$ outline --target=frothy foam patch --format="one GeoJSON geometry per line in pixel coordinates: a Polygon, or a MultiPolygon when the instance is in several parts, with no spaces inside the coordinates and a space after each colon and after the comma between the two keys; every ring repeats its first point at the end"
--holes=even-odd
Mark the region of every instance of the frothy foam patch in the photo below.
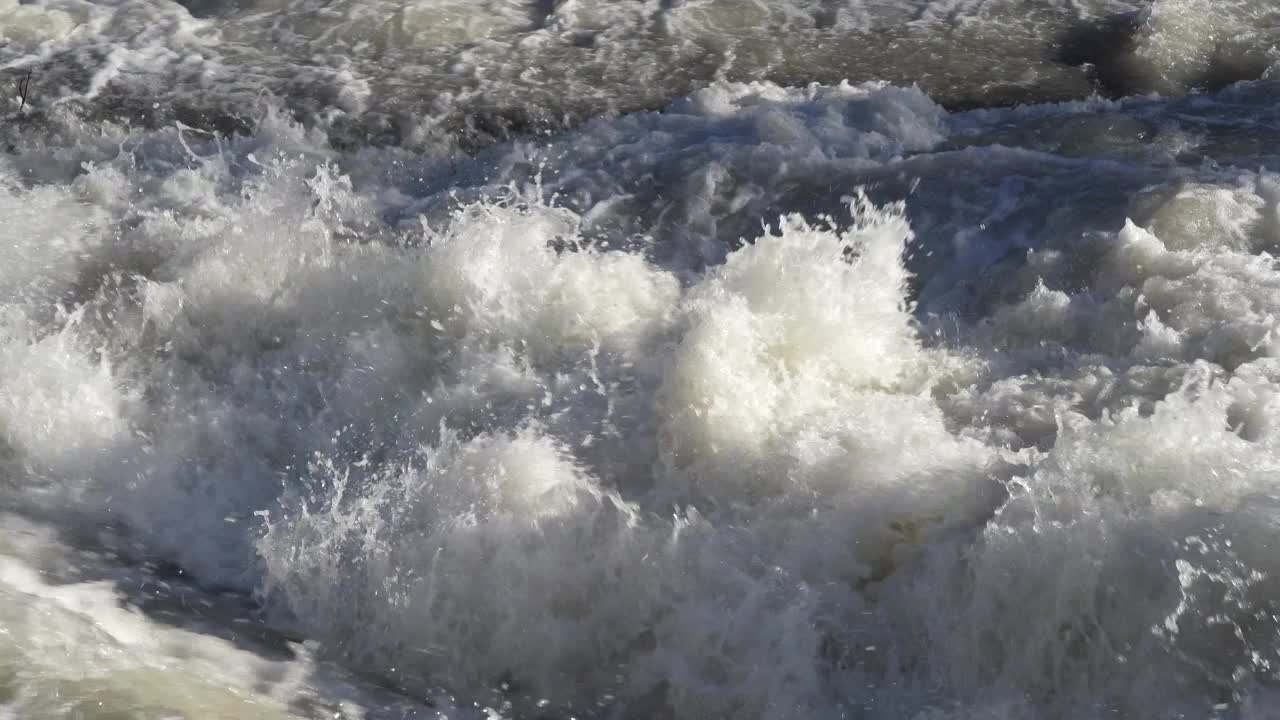
{"type": "MultiPolygon", "coordinates": [[[[689,717],[735,713],[768,714],[784,707],[820,708],[825,662],[814,654],[823,642],[848,645],[837,626],[813,630],[819,612],[854,613],[862,598],[820,589],[831,583],[862,585],[891,572],[937,531],[973,524],[998,502],[998,487],[984,476],[992,454],[979,444],[952,436],[927,392],[933,375],[946,368],[918,345],[905,304],[901,255],[911,233],[899,210],[879,211],[860,200],[854,229],[844,232],[810,226],[797,218],[740,250],[681,297],[670,287],[660,317],[678,314],[675,344],[647,341],[634,365],[660,374],[658,400],[630,399],[607,371],[594,379],[610,404],[624,404],[637,414],[606,414],[612,430],[647,461],[611,469],[642,474],[588,476],[548,431],[573,439],[591,427],[527,425],[510,435],[461,435],[451,429],[395,467],[318,463],[308,491],[287,498],[259,548],[267,562],[268,594],[360,663],[396,668],[397,682],[440,676],[475,692],[505,684],[524,702],[543,697],[578,708],[613,696],[689,717]],[[769,652],[786,650],[786,674],[771,677],[731,663],[734,655],[769,652]],[[728,617],[712,621],[704,599],[726,590],[736,596],[728,617]],[[848,549],[844,560],[812,558],[803,549],[819,542],[848,549]],[[701,656],[707,644],[726,643],[722,653],[701,656]],[[904,452],[914,447],[930,449],[905,463],[904,452]]],[[[489,209],[458,216],[463,228],[484,217],[484,238],[470,230],[433,244],[426,257],[454,270],[431,290],[450,303],[457,292],[472,299],[452,332],[487,338],[540,327],[535,315],[509,327],[505,323],[525,296],[560,298],[554,266],[541,274],[542,286],[511,285],[496,252],[535,253],[516,268],[563,262],[582,280],[609,266],[590,252],[546,256],[544,218],[516,215],[520,231],[542,239],[526,250],[489,209]],[[481,276],[498,297],[462,290],[481,276]]],[[[628,333],[648,332],[633,310],[607,294],[611,318],[626,318],[628,333]]],[[[586,351],[578,332],[544,332],[561,354],[586,351]]],[[[538,366],[549,350],[515,335],[517,354],[538,366]]],[[[582,320],[593,318],[594,301],[574,305],[582,320]]]]}
{"type": "Polygon", "coordinates": [[[1280,249],[1280,218],[1279,211],[1280,189],[1274,176],[1263,174],[1252,177],[1243,177],[1234,187],[1211,184],[1181,183],[1157,187],[1135,199],[1133,213],[1135,222],[1159,237],[1169,250],[1179,251],[1219,247],[1224,250],[1251,253],[1280,249]]]}
{"type": "Polygon", "coordinates": [[[391,672],[395,681],[412,686],[430,678],[473,693],[513,683],[526,704],[544,697],[593,701],[616,684],[616,669],[600,657],[622,659],[644,606],[634,587],[641,565],[633,547],[635,511],[578,469],[564,449],[531,428],[511,437],[483,435],[465,441],[450,432],[406,466],[376,471],[319,464],[311,495],[288,500],[260,545],[268,567],[267,593],[287,603],[308,630],[319,632],[358,661],[391,672]]]}
{"type": "Polygon", "coordinates": [[[488,206],[474,206],[456,213],[446,231],[428,236],[429,247],[419,262],[424,272],[416,294],[425,312],[423,320],[441,336],[508,343],[544,362],[564,353],[580,353],[594,345],[642,344],[667,323],[680,290],[673,276],[650,267],[641,255],[599,251],[581,237],[580,218],[571,212],[543,207],[522,210],[488,206]],[[572,246],[586,244],[581,252],[572,251],[572,246]]]}
{"type": "MultiPolygon", "coordinates": [[[[1046,270],[1032,290],[1014,301],[1001,306],[979,325],[990,332],[979,341],[1022,352],[1035,344],[1049,344],[1141,362],[1208,360],[1229,368],[1261,358],[1274,357],[1277,309],[1274,304],[1276,211],[1273,176],[1265,172],[1230,183],[1178,183],[1149,188],[1137,194],[1129,207],[1132,217],[1119,232],[1095,233],[1086,241],[1090,249],[1063,273],[1055,252],[1031,257],[1046,270]],[[1074,289],[1082,272],[1087,278],[1084,289],[1074,289]]],[[[1011,269],[1015,276],[1027,268],[1023,265],[1011,269]]]]}
{"type": "Polygon", "coordinates": [[[1241,79],[1259,78],[1275,60],[1271,50],[1276,38],[1278,16],[1270,3],[1253,0],[1237,0],[1223,3],[1204,0],[1158,0],[1151,5],[1144,24],[1138,31],[1136,48],[1133,55],[1136,72],[1151,74],[1148,80],[1156,91],[1177,93],[1196,88],[1220,86],[1241,79]]]}
{"type": "Polygon", "coordinates": [[[1140,321],[1141,350],[1150,353],[1153,349],[1149,342],[1166,345],[1156,357],[1201,357],[1231,368],[1248,360],[1275,355],[1275,265],[1269,256],[1231,253],[1212,254],[1192,251],[1170,252],[1156,236],[1130,223],[1117,235],[1117,243],[1100,273],[1100,286],[1124,283],[1109,305],[1118,313],[1121,304],[1130,305],[1136,320],[1140,321]]]}
{"type": "Polygon", "coordinates": [[[0,633],[0,710],[18,716],[161,717],[174,713],[210,718],[260,718],[264,720],[297,716],[288,709],[291,697],[302,692],[309,669],[305,660],[272,662],[217,638],[149,622],[141,613],[121,607],[121,600],[108,581],[53,584],[26,563],[32,550],[48,554],[58,539],[5,515],[0,518],[0,619],[7,631],[0,633]],[[254,690],[255,683],[273,686],[275,697],[254,690]],[[38,538],[39,547],[26,547],[38,538]]]}
{"type": "Polygon", "coordinates": [[[502,3],[490,3],[485,12],[477,12],[473,2],[440,2],[436,0],[429,2],[405,2],[400,21],[401,30],[412,39],[413,44],[438,45],[457,45],[467,42],[474,42],[500,35],[510,35],[522,30],[527,31],[536,28],[529,13],[521,12],[519,8],[509,9],[502,3]]]}
{"type": "Polygon", "coordinates": [[[45,41],[60,38],[71,32],[76,23],[74,16],[67,12],[57,9],[49,9],[39,6],[23,3],[18,0],[3,0],[0,4],[0,18],[4,18],[0,25],[0,37],[10,42],[32,45],[45,41]]]}
{"type": "Polygon", "coordinates": [[[782,483],[771,492],[786,490],[797,480],[770,462],[792,454],[782,449],[792,442],[825,444],[815,432],[814,422],[823,415],[838,419],[843,409],[881,394],[889,404],[893,393],[926,392],[929,357],[917,343],[904,297],[906,274],[900,258],[912,234],[899,209],[882,213],[861,200],[855,215],[855,227],[846,233],[816,228],[792,217],[777,236],[766,236],[733,254],[694,289],[688,301],[688,327],[667,371],[662,401],[668,418],[665,428],[668,461],[677,470],[709,460],[712,466],[723,463],[729,486],[717,488],[735,496],[734,484],[758,482],[782,483]]]}
{"type": "Polygon", "coordinates": [[[81,188],[39,187],[28,190],[0,180],[0,210],[11,230],[2,242],[5,254],[10,258],[0,270],[0,303],[37,299],[50,303],[61,300],[64,293],[72,290],[84,266],[90,264],[106,242],[101,227],[108,219],[108,215],[87,201],[81,188]]]}
{"type": "Polygon", "coordinates": [[[11,319],[0,331],[0,438],[18,463],[30,469],[36,478],[62,484],[73,477],[85,482],[101,464],[110,464],[113,447],[130,434],[128,416],[137,399],[115,379],[108,361],[92,359],[91,353],[74,340],[74,328],[80,317],[68,318],[65,330],[39,339],[29,336],[20,317],[11,319]]]}
{"type": "MultiPolygon", "coordinates": [[[[1226,384],[1202,372],[1147,414],[1134,407],[1093,421],[1071,413],[1060,414],[1058,442],[1032,474],[1012,485],[1012,497],[983,534],[969,571],[960,581],[964,602],[927,621],[939,665],[978,707],[994,701],[989,690],[1012,685],[1032,694],[1028,704],[1016,708],[1013,717],[1031,716],[1044,693],[1070,692],[1063,710],[1090,713],[1102,706],[1123,713],[1138,712],[1169,675],[1181,678],[1176,692],[1165,697],[1163,706],[1204,713],[1234,686],[1264,677],[1278,650],[1276,628],[1264,609],[1273,605],[1267,560],[1255,557],[1274,528],[1268,499],[1280,477],[1271,448],[1274,438],[1259,429],[1242,434],[1240,420],[1260,408],[1258,390],[1272,398],[1265,376],[1275,363],[1265,363],[1226,384]],[[978,646],[995,661],[978,667],[961,659],[978,646]],[[1000,619],[1018,608],[1036,609],[1014,628],[1000,619]],[[1055,570],[1033,572],[1031,564],[1055,570]]],[[[955,571],[943,554],[936,578],[955,571]]]]}

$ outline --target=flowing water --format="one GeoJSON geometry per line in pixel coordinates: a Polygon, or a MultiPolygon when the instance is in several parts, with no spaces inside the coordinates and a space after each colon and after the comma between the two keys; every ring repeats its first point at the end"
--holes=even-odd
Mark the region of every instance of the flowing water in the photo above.
{"type": "Polygon", "coordinates": [[[1252,0],[0,0],[0,718],[393,718],[638,720],[1224,718],[1280,718],[1280,4],[1252,0]]]}

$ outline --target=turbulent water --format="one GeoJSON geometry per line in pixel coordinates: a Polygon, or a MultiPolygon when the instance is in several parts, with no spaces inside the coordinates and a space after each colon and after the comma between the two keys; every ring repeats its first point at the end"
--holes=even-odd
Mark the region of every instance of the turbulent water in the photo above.
{"type": "Polygon", "coordinates": [[[1280,718],[1280,5],[1264,0],[125,0],[0,0],[0,718],[393,718],[638,720],[1280,718]]]}

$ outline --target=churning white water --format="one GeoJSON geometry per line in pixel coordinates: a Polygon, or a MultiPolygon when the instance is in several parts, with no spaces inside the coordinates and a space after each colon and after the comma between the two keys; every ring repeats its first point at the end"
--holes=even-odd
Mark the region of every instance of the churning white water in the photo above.
{"type": "Polygon", "coordinates": [[[1280,718],[1280,77],[1280,6],[1262,0],[1022,3],[1011,0],[484,0],[0,0],[0,718],[594,718],[605,719],[1280,718]]]}

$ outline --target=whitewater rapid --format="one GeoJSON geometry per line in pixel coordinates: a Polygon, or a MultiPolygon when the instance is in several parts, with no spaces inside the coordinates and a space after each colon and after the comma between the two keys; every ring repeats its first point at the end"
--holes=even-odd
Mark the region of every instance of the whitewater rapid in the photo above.
{"type": "Polygon", "coordinates": [[[541,2],[0,0],[0,69],[9,85],[0,122],[0,718],[743,718],[1274,718],[1280,704],[1280,262],[1280,80],[1274,79],[1280,12],[1267,2],[919,2],[541,2]]]}

